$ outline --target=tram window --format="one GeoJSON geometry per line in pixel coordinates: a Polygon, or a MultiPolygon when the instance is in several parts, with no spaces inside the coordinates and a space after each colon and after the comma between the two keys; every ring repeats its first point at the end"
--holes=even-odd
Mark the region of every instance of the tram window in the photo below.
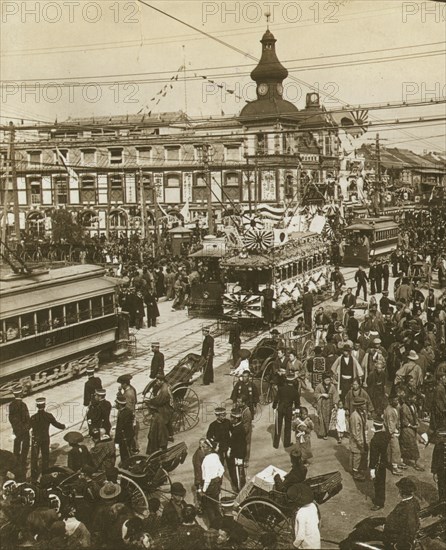
{"type": "Polygon", "coordinates": [[[298,265],[298,274],[302,274],[303,268],[303,264],[302,260],[299,260],[298,265]]]}
{"type": "Polygon", "coordinates": [[[113,293],[108,295],[104,296],[104,315],[106,315],[110,314],[114,312],[114,297],[113,293]]]}
{"type": "Polygon", "coordinates": [[[35,333],[34,320],[34,314],[30,313],[31,314],[23,314],[21,317],[21,337],[23,338],[35,333]]]}
{"type": "Polygon", "coordinates": [[[37,312],[37,332],[44,332],[50,330],[49,311],[50,310],[46,309],[45,310],[41,310],[37,312]]]}
{"type": "Polygon", "coordinates": [[[79,303],[79,319],[80,321],[87,320],[91,318],[90,309],[90,300],[88,299],[84,299],[86,300],[81,300],[79,303]]]}
{"type": "Polygon", "coordinates": [[[9,341],[17,339],[19,336],[19,321],[18,317],[15,317],[10,319],[6,320],[6,341],[10,342],[9,341]]]}
{"type": "Polygon", "coordinates": [[[296,276],[297,276],[298,272],[298,267],[297,263],[293,263],[292,269],[293,273],[293,277],[296,276]]]}
{"type": "Polygon", "coordinates": [[[78,303],[74,302],[66,305],[66,324],[73,324],[78,322],[77,309],[77,304],[78,303]]]}
{"type": "Polygon", "coordinates": [[[92,303],[92,314],[93,318],[99,317],[102,316],[102,302],[101,297],[95,297],[91,299],[92,303]]]}
{"type": "Polygon", "coordinates": [[[56,306],[58,307],[53,307],[51,311],[52,325],[53,329],[58,328],[64,325],[64,319],[63,306],[56,306]]]}

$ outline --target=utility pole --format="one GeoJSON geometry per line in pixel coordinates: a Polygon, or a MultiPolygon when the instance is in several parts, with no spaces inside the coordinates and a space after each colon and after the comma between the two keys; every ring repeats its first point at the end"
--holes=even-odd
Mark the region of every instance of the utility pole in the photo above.
{"type": "MultiPolygon", "coordinates": [[[[249,166],[249,158],[247,154],[246,156],[247,176],[248,196],[249,212],[251,216],[252,201],[251,192],[251,174],[249,166]]],[[[242,199],[243,201],[243,196],[242,199]]]]}
{"type": "Polygon", "coordinates": [[[140,198],[141,220],[141,237],[143,241],[146,237],[146,226],[147,228],[146,219],[146,204],[145,189],[143,179],[142,170],[143,169],[139,168],[139,182],[140,198]]]}
{"type": "Polygon", "coordinates": [[[203,163],[205,175],[206,184],[207,188],[207,206],[208,228],[208,234],[213,236],[214,230],[214,225],[213,212],[212,199],[211,178],[211,174],[209,164],[209,158],[210,148],[209,144],[204,144],[202,149],[203,153],[203,163]]]}
{"type": "Polygon", "coordinates": [[[156,257],[158,253],[159,247],[159,216],[157,188],[157,184],[154,178],[152,187],[153,191],[154,216],[154,256],[156,257]]]}
{"type": "Polygon", "coordinates": [[[374,198],[373,202],[376,215],[379,215],[380,200],[379,200],[381,188],[381,170],[380,147],[380,137],[378,132],[375,137],[375,161],[376,167],[375,171],[376,177],[375,175],[374,192],[374,198]]]}
{"type": "Polygon", "coordinates": [[[4,253],[4,245],[6,244],[7,226],[7,222],[9,206],[9,198],[10,176],[10,161],[7,157],[6,164],[6,172],[4,178],[4,193],[3,198],[4,202],[3,207],[3,212],[1,230],[1,249],[4,253]]]}
{"type": "Polygon", "coordinates": [[[10,134],[9,153],[11,176],[13,199],[14,226],[15,230],[16,242],[19,243],[21,238],[20,229],[19,207],[18,194],[17,180],[15,158],[15,127],[12,121],[9,124],[10,134]]]}

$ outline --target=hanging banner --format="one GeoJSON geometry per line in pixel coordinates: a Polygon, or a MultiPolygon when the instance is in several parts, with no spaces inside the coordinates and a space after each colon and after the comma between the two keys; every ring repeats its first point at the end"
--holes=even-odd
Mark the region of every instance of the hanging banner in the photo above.
{"type": "Polygon", "coordinates": [[[98,203],[101,204],[108,204],[108,179],[107,174],[99,174],[98,177],[98,203]]]}
{"type": "Polygon", "coordinates": [[[128,203],[135,203],[137,202],[136,197],[136,183],[135,174],[125,174],[126,201],[128,203]]]}
{"type": "Polygon", "coordinates": [[[269,170],[267,171],[261,171],[261,196],[262,200],[269,201],[276,201],[276,185],[275,170],[269,170]]]}
{"type": "Polygon", "coordinates": [[[164,190],[163,177],[163,173],[161,172],[157,172],[153,174],[153,178],[157,200],[160,203],[164,203],[164,190]]]}
{"type": "Polygon", "coordinates": [[[192,202],[192,186],[193,176],[191,172],[187,172],[183,173],[183,187],[182,191],[183,195],[183,201],[184,203],[188,202],[192,202]]]}

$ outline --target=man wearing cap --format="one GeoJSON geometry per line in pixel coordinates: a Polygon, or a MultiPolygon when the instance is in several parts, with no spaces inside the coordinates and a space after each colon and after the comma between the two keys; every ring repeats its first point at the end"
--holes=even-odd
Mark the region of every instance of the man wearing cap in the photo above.
{"type": "Polygon", "coordinates": [[[227,452],[229,448],[230,442],[231,423],[229,419],[226,418],[226,409],[223,407],[215,407],[214,412],[216,419],[209,426],[207,431],[206,438],[213,444],[217,451],[221,462],[224,465],[227,461],[227,452]]]}
{"type": "Polygon", "coordinates": [[[365,400],[361,398],[356,398],[353,402],[354,410],[350,417],[350,445],[351,459],[353,478],[358,481],[364,481],[365,479],[364,474],[360,471],[366,469],[367,454],[368,450],[367,435],[367,419],[365,411],[365,400]]]}
{"type": "Polygon", "coordinates": [[[207,326],[202,330],[204,337],[202,347],[201,356],[205,359],[205,363],[203,369],[203,385],[208,385],[214,382],[213,362],[214,352],[214,338],[210,334],[210,330],[207,326]]]}
{"type": "Polygon", "coordinates": [[[102,383],[100,378],[95,376],[95,371],[94,367],[87,367],[86,371],[88,378],[84,386],[84,399],[83,403],[85,407],[89,406],[95,393],[95,389],[102,389],[102,383]]]}
{"type": "Polygon", "coordinates": [[[370,373],[371,373],[375,370],[375,366],[377,362],[385,363],[387,355],[387,353],[381,345],[382,341],[379,337],[375,337],[372,342],[372,345],[366,352],[361,365],[364,372],[364,380],[366,380],[370,373]]]}
{"type": "Polygon", "coordinates": [[[171,499],[164,505],[161,519],[164,525],[172,529],[176,529],[182,524],[182,515],[186,505],[184,498],[186,495],[186,490],[181,482],[174,482],[171,486],[171,499]]]}
{"type": "Polygon", "coordinates": [[[383,534],[385,549],[390,548],[409,549],[414,547],[415,538],[420,526],[420,517],[419,519],[420,506],[418,500],[413,496],[417,489],[415,484],[409,477],[402,477],[396,484],[400,493],[401,501],[387,517],[384,526],[383,534]]]}
{"type": "Polygon", "coordinates": [[[367,282],[369,279],[367,275],[362,266],[359,266],[359,267],[355,274],[354,278],[357,284],[356,295],[356,297],[358,297],[362,288],[363,291],[364,299],[365,302],[367,299],[367,282]]]}
{"type": "Polygon", "coordinates": [[[416,362],[419,358],[418,354],[414,350],[410,350],[408,357],[408,361],[401,366],[396,373],[394,383],[395,385],[402,384],[408,385],[413,391],[417,392],[421,386],[423,382],[423,373],[421,368],[416,362]]]}
{"type": "Polygon", "coordinates": [[[150,378],[153,379],[159,374],[164,375],[165,360],[164,355],[160,350],[160,342],[153,342],[151,347],[153,354],[151,362],[150,373],[150,378]]]}
{"type": "Polygon", "coordinates": [[[41,471],[44,472],[49,468],[49,449],[50,441],[49,428],[51,424],[59,430],[63,430],[67,427],[56,420],[54,416],[45,410],[46,402],[46,397],[40,397],[36,399],[37,412],[29,418],[32,431],[31,464],[31,476],[34,482],[39,476],[38,463],[39,455],[41,455],[42,465],[41,471]]]}
{"type": "Polygon", "coordinates": [[[275,415],[275,428],[273,444],[274,448],[278,449],[282,430],[282,425],[284,422],[284,432],[283,443],[284,447],[289,447],[291,444],[291,425],[293,410],[300,408],[300,393],[298,385],[296,385],[296,378],[295,373],[289,372],[286,376],[286,380],[284,384],[279,385],[275,398],[272,405],[273,409],[276,410],[275,415]]]}
{"type": "Polygon", "coordinates": [[[116,407],[118,411],[115,433],[115,443],[119,448],[121,462],[123,462],[129,458],[134,445],[134,413],[127,406],[127,401],[123,395],[118,395],[116,402],[116,407]]]}
{"type": "Polygon", "coordinates": [[[173,397],[171,389],[163,374],[159,373],[157,376],[153,385],[153,391],[154,397],[146,401],[147,404],[157,410],[160,414],[167,428],[169,436],[169,440],[173,441],[173,428],[172,424],[173,412],[173,397]]]}
{"type": "Polygon", "coordinates": [[[363,378],[363,371],[359,363],[351,354],[351,346],[348,344],[344,344],[342,354],[333,364],[331,369],[335,377],[339,395],[343,398],[345,397],[352,385],[354,378],[363,378]]]}
{"type": "Polygon", "coordinates": [[[247,404],[251,412],[252,416],[254,416],[256,407],[259,402],[259,394],[256,386],[251,379],[251,374],[249,370],[243,372],[241,379],[234,386],[230,398],[235,405],[238,399],[243,398],[245,403],[247,404]]]}
{"type": "Polygon", "coordinates": [[[106,389],[99,389],[95,392],[98,405],[99,421],[99,429],[103,428],[108,435],[110,434],[111,428],[110,416],[112,407],[111,402],[105,399],[106,395],[106,389]]]}
{"type": "Polygon", "coordinates": [[[242,414],[239,408],[233,408],[231,411],[231,429],[229,445],[227,456],[228,471],[234,491],[238,493],[242,489],[246,482],[245,465],[247,446],[246,432],[241,419],[242,414]]]}
{"type": "Polygon", "coordinates": [[[15,457],[16,455],[21,470],[20,477],[25,478],[27,461],[30,444],[30,417],[28,408],[22,399],[23,392],[22,387],[14,387],[13,392],[14,397],[9,406],[9,421],[12,427],[14,438],[13,450],[15,457]]]}
{"type": "Polygon", "coordinates": [[[109,434],[107,434],[104,428],[93,430],[92,437],[95,446],[90,450],[91,460],[96,471],[105,471],[115,466],[116,458],[116,454],[115,445],[109,434]]]}
{"type": "Polygon", "coordinates": [[[374,483],[374,494],[372,511],[376,511],[383,508],[385,504],[386,484],[387,458],[388,447],[390,440],[390,435],[384,429],[383,419],[379,416],[374,419],[372,431],[375,432],[370,443],[370,453],[369,460],[370,476],[374,483]]]}
{"type": "Polygon", "coordinates": [[[446,429],[440,429],[435,434],[435,443],[432,456],[431,471],[434,480],[437,485],[439,500],[440,503],[446,501],[446,429]]]}

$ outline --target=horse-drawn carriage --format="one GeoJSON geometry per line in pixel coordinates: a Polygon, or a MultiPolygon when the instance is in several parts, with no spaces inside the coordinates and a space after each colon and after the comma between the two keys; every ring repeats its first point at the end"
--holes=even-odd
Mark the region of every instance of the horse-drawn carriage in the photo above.
{"type": "MultiPolygon", "coordinates": [[[[174,433],[187,431],[195,427],[199,419],[199,399],[197,394],[191,387],[193,383],[200,375],[203,369],[205,362],[205,358],[193,353],[188,353],[166,376],[166,380],[170,387],[172,393],[173,403],[173,413],[172,424],[174,433]]],[[[149,425],[150,419],[146,403],[150,398],[154,397],[156,391],[154,381],[150,381],[142,392],[143,396],[143,402],[138,405],[138,410],[143,413],[143,422],[149,425]]]]}

